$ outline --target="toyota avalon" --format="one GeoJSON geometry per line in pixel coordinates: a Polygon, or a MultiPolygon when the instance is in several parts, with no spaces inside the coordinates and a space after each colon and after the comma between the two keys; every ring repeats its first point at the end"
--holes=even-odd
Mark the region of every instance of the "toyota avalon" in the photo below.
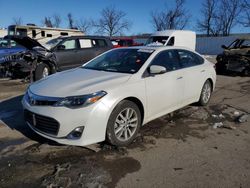
{"type": "Polygon", "coordinates": [[[213,64],[208,61],[196,52],[186,48],[180,47],[147,47],[131,47],[114,49],[104,53],[78,68],[54,74],[36,82],[30,85],[22,101],[24,109],[24,114],[27,124],[37,133],[42,136],[60,143],[65,144],[82,146],[100,142],[106,140],[113,145],[122,146],[130,144],[136,136],[141,126],[150,121],[188,105],[197,102],[201,105],[207,104],[215,87],[216,75],[213,64]]]}

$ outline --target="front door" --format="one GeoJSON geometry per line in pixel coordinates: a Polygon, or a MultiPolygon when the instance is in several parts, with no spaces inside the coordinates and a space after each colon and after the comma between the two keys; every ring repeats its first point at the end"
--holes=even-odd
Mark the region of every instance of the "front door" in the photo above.
{"type": "Polygon", "coordinates": [[[77,40],[73,39],[69,39],[61,43],[58,47],[60,47],[60,48],[55,50],[55,54],[56,56],[59,69],[60,70],[64,70],[72,68],[79,64],[79,50],[77,40]]]}
{"type": "Polygon", "coordinates": [[[148,114],[149,119],[153,119],[175,110],[182,106],[183,100],[182,102],[183,95],[184,81],[182,69],[180,67],[177,52],[174,50],[167,50],[161,52],[155,57],[150,65],[157,65],[164,66],[167,70],[167,72],[163,74],[152,75],[148,75],[145,79],[147,98],[147,108],[148,114]]]}

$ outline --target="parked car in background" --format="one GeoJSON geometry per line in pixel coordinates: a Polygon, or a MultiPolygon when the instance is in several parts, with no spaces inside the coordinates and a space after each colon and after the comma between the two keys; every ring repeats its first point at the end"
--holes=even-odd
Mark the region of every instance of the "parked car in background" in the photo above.
{"type": "Polygon", "coordinates": [[[19,53],[15,61],[8,65],[10,70],[14,75],[23,76],[28,76],[32,71],[34,80],[38,80],[56,72],[61,71],[79,66],[100,54],[112,48],[112,43],[108,38],[96,36],[79,36],[61,37],[51,40],[44,45],[41,44],[35,40],[28,37],[14,36],[7,36],[6,39],[13,40],[27,49],[24,53],[19,53]]]}
{"type": "Polygon", "coordinates": [[[12,40],[1,38],[0,39],[0,63],[2,59],[2,58],[11,54],[23,51],[26,50],[24,49],[26,48],[12,40]]]}
{"type": "Polygon", "coordinates": [[[111,39],[112,45],[113,43],[114,48],[125,47],[135,46],[139,46],[143,44],[136,43],[133,38],[117,37],[115,37],[111,39]]]}
{"type": "Polygon", "coordinates": [[[81,67],[56,74],[33,84],[29,87],[22,101],[24,109],[25,119],[29,126],[36,132],[42,136],[63,144],[76,145],[82,146],[104,141],[105,139],[114,145],[123,146],[130,144],[136,136],[141,126],[152,120],[192,103],[199,102],[200,105],[206,105],[209,101],[211,94],[215,87],[216,75],[214,68],[214,64],[209,62],[196,52],[185,48],[177,47],[143,47],[133,47],[113,49],[97,57],[85,64],[81,67]]]}
{"type": "Polygon", "coordinates": [[[218,55],[217,58],[216,69],[218,73],[223,73],[230,72],[239,73],[243,75],[248,76],[250,75],[250,37],[243,37],[245,38],[241,38],[237,39],[228,46],[223,45],[222,47],[225,51],[223,53],[218,55]]]}

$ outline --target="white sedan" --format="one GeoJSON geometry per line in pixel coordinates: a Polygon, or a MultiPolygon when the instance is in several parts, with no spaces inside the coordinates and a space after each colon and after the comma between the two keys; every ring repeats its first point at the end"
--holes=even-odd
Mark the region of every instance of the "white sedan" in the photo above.
{"type": "Polygon", "coordinates": [[[30,128],[42,136],[63,144],[84,146],[106,140],[114,145],[123,146],[127,145],[133,141],[137,134],[141,126],[152,120],[190,104],[197,102],[201,105],[206,105],[209,101],[211,94],[214,89],[216,80],[216,75],[213,64],[209,62],[197,53],[189,49],[178,47],[131,47],[111,50],[99,56],[85,64],[81,67],[52,75],[30,85],[22,101],[24,109],[25,119],[30,128]]]}

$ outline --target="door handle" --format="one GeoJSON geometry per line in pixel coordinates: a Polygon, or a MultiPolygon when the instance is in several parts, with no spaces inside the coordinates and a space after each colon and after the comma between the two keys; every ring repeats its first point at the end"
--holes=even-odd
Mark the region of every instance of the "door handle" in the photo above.
{"type": "Polygon", "coordinates": [[[183,79],[182,75],[181,77],[178,77],[177,80],[183,79]]]}
{"type": "Polygon", "coordinates": [[[202,73],[206,71],[204,70],[201,71],[202,73]]]}

